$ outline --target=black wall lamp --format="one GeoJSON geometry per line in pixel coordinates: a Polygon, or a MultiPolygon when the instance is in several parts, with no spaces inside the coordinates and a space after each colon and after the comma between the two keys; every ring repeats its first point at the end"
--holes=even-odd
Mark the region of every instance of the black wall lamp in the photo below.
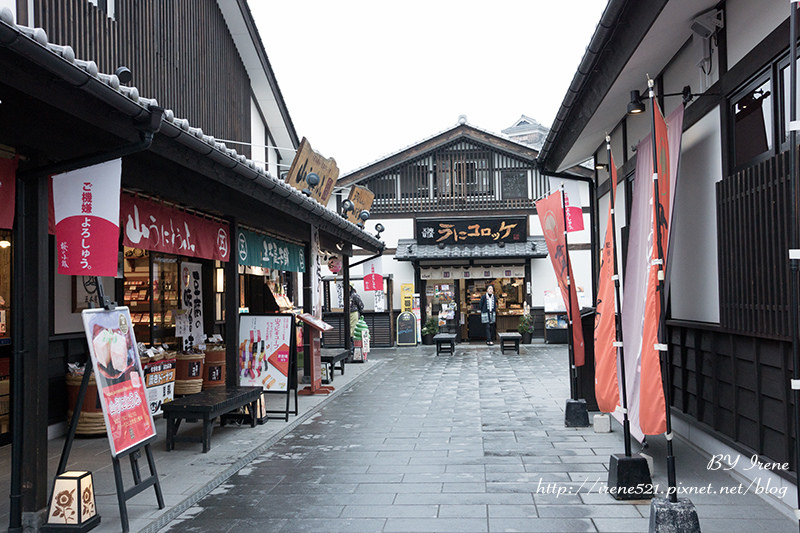
{"type": "Polygon", "coordinates": [[[348,199],[349,200],[344,200],[341,205],[341,213],[340,213],[343,218],[347,218],[347,213],[353,210],[355,206],[353,202],[352,201],[348,199]]]}
{"type": "MultiPolygon", "coordinates": [[[[632,115],[643,113],[646,109],[643,101],[649,97],[647,96],[642,96],[639,90],[632,90],[630,94],[631,99],[627,106],[627,114],[632,115]]],[[[717,93],[711,93],[693,94],[690,85],[685,85],[680,93],[669,93],[661,95],[662,97],[681,96],[684,104],[691,102],[695,97],[715,95],[717,93]]]]}
{"type": "Polygon", "coordinates": [[[308,196],[312,196],[312,191],[320,182],[320,176],[316,173],[312,172],[307,174],[305,178],[306,184],[307,182],[307,187],[302,190],[302,193],[308,196]]]}
{"type": "Polygon", "coordinates": [[[377,223],[375,227],[376,233],[375,235],[376,239],[380,239],[380,236],[383,231],[385,231],[385,227],[380,223],[377,223]]]}
{"type": "Polygon", "coordinates": [[[370,218],[370,212],[366,210],[362,210],[359,215],[358,217],[361,221],[356,224],[359,228],[364,229],[364,222],[370,218]]]}

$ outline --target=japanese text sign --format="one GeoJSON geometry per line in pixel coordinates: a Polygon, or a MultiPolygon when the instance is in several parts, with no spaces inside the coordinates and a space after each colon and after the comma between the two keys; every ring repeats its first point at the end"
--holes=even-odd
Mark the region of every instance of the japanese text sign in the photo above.
{"type": "Polygon", "coordinates": [[[383,291],[384,287],[382,257],[378,257],[363,264],[364,279],[363,279],[365,291],[383,291]]]}
{"type": "Polygon", "coordinates": [[[422,244],[436,244],[440,243],[449,244],[471,244],[501,242],[525,242],[527,238],[527,217],[495,217],[482,219],[476,218],[422,219],[417,219],[416,224],[417,243],[422,244]]]}
{"type": "Polygon", "coordinates": [[[156,434],[152,416],[146,393],[144,379],[128,307],[118,307],[110,311],[103,309],[90,309],[82,311],[82,318],[92,361],[96,374],[96,382],[101,406],[105,421],[111,452],[114,457],[126,450],[143,442],[156,434]]]}
{"type": "Polygon", "coordinates": [[[327,205],[339,175],[339,170],[335,160],[331,158],[326,158],[312,149],[306,138],[304,136],[292,163],[286,179],[288,184],[299,191],[308,190],[311,196],[323,205],[327,205]],[[319,175],[319,183],[311,187],[305,178],[312,173],[319,175]]]}
{"type": "Polygon", "coordinates": [[[348,198],[353,204],[354,206],[353,210],[347,212],[347,220],[357,225],[362,220],[358,217],[362,211],[369,211],[374,200],[375,194],[367,188],[359,186],[353,186],[350,191],[348,198]]]}
{"type": "Polygon", "coordinates": [[[202,284],[202,276],[201,265],[198,263],[185,263],[181,265],[182,270],[181,275],[181,292],[180,301],[181,309],[186,310],[188,317],[188,328],[187,335],[183,336],[183,342],[184,350],[190,349],[195,345],[203,342],[203,307],[202,284]]]}
{"type": "Polygon", "coordinates": [[[305,272],[305,252],[302,246],[285,242],[266,235],[240,229],[237,236],[237,248],[239,264],[247,266],[261,267],[283,271],[300,272],[305,272]]]}
{"type": "Polygon", "coordinates": [[[228,261],[230,250],[230,236],[228,224],[204,218],[180,211],[149,200],[124,194],[121,199],[120,211],[120,220],[124,226],[123,241],[124,246],[179,255],[224,261],[228,261]]]}
{"type": "Polygon", "coordinates": [[[121,170],[121,159],[112,161],[53,176],[53,190],[58,269],[58,273],[68,275],[111,276],[117,275],[121,170]]]}

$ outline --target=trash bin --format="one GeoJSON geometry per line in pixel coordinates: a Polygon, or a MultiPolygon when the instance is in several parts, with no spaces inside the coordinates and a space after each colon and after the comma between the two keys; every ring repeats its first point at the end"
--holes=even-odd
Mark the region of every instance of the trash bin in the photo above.
{"type": "Polygon", "coordinates": [[[599,411],[595,393],[595,373],[594,350],[594,334],[595,308],[584,308],[581,312],[581,323],[584,340],[585,362],[583,366],[577,368],[577,392],[572,398],[585,399],[588,411],[599,411]]]}

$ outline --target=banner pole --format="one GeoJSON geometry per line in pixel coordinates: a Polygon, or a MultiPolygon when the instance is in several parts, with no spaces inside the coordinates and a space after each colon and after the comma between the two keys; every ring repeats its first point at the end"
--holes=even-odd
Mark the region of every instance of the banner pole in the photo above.
{"type": "MultiPolygon", "coordinates": [[[[666,215],[661,208],[658,173],[658,154],[655,130],[655,102],[654,81],[648,77],[649,96],[651,104],[651,116],[653,171],[653,192],[654,214],[657,218],[655,235],[660,272],[658,278],[659,317],[657,331],[657,343],[661,346],[666,345],[665,332],[665,275],[664,246],[660,228],[662,224],[667,224],[666,215]]],[[[659,352],[659,356],[665,403],[667,450],[667,471],[669,491],[669,499],[671,503],[678,503],[677,495],[675,461],[672,440],[671,410],[670,412],[671,399],[670,355],[668,350],[659,352]]]]}
{"type": "Polygon", "coordinates": [[[573,288],[573,275],[569,258],[568,243],[568,230],[566,212],[565,189],[562,181],[560,189],[561,195],[562,212],[564,227],[565,256],[568,269],[567,272],[568,297],[568,345],[570,372],[571,396],[572,400],[578,400],[577,381],[577,368],[575,362],[573,328],[574,328],[573,319],[572,299],[571,295],[573,288]]]}
{"type": "MultiPolygon", "coordinates": [[[[800,409],[800,330],[798,326],[798,272],[800,268],[800,244],[798,240],[798,216],[800,212],[800,199],[798,195],[797,172],[797,130],[800,126],[797,121],[797,0],[790,0],[790,80],[789,127],[789,173],[790,194],[792,205],[790,216],[790,241],[789,260],[791,283],[791,312],[793,368],[793,378],[791,384],[794,402],[795,434],[795,459],[796,485],[800,487],[800,409]]],[[[800,490],[797,492],[797,509],[800,509],[800,490]]],[[[800,519],[800,511],[796,510],[794,515],[800,519]]],[[[800,520],[797,525],[800,529],[800,520]]]]}
{"type": "MultiPolygon", "coordinates": [[[[621,400],[623,412],[623,426],[625,457],[632,457],[631,444],[630,422],[628,412],[626,372],[624,353],[620,306],[620,291],[621,287],[618,270],[618,264],[615,214],[616,190],[616,183],[612,183],[610,189],[610,203],[611,207],[609,223],[612,227],[613,269],[615,292],[615,329],[616,339],[619,344],[617,352],[620,366],[621,390],[621,400]]],[[[609,166],[609,178],[613,180],[617,178],[611,151],[610,136],[606,135],[606,144],[609,166]]]]}

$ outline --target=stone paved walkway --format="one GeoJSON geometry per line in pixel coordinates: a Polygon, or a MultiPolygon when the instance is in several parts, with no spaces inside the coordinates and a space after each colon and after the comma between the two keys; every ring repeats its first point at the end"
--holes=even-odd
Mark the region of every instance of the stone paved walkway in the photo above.
{"type": "MultiPolygon", "coordinates": [[[[500,354],[499,347],[458,345],[454,356],[434,356],[432,347],[373,351],[372,358],[382,362],[253,460],[161,531],[182,532],[270,531],[275,532],[498,532],[649,531],[649,501],[619,502],[604,492],[610,454],[623,452],[621,427],[613,421],[613,433],[596,434],[592,428],[565,428],[563,407],[569,394],[566,347],[538,344],[522,347],[522,355],[500,354]]],[[[688,488],[710,487],[715,494],[688,495],[697,508],[703,532],[797,531],[797,522],[750,491],[746,494],[719,495],[720,489],[741,484],[724,471],[708,471],[708,459],[680,440],[675,441],[679,485],[688,488]]],[[[653,482],[665,488],[664,444],[653,437],[648,452],[655,458],[653,482]]]]}

